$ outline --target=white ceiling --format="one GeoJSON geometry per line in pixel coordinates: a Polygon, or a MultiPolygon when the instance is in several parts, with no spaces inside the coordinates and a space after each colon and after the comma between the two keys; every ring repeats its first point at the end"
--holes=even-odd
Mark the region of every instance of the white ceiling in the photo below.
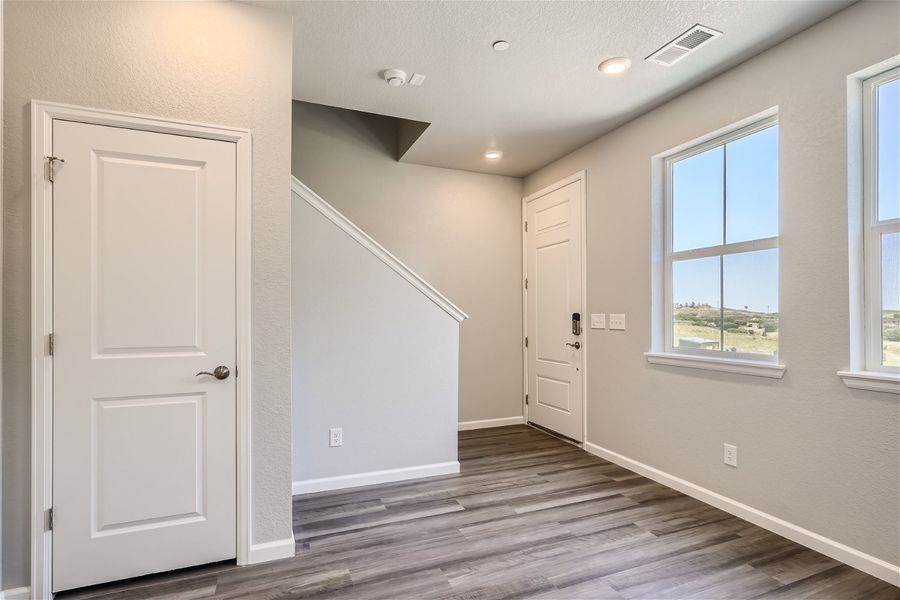
{"type": "Polygon", "coordinates": [[[643,112],[679,94],[848,6],[854,0],[778,1],[631,1],[589,2],[387,2],[302,1],[266,3],[294,14],[294,99],[432,123],[401,160],[421,164],[516,176],[524,176],[643,112]],[[669,68],[647,63],[643,59],[697,22],[725,33],[669,68]],[[378,75],[382,70],[395,67],[427,75],[423,87],[390,88],[378,75]],[[598,62],[616,56],[630,57],[634,63],[630,71],[614,78],[597,71],[598,62]],[[483,158],[484,150],[496,147],[505,153],[500,161],[490,162],[483,158]],[[500,38],[512,44],[507,52],[495,52],[490,45],[500,38]]]}

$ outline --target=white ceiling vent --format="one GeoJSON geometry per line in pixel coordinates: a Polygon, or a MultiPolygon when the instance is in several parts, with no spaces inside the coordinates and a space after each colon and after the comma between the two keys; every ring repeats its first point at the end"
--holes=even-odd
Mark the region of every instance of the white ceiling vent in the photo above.
{"type": "Polygon", "coordinates": [[[646,58],[647,61],[666,66],[670,66],[712,39],[721,35],[721,32],[699,24],[697,24],[646,58]]]}

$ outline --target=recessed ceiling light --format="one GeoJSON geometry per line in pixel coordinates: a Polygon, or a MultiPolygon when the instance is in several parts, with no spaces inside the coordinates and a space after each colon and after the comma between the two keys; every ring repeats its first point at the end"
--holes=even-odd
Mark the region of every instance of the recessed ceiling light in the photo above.
{"type": "Polygon", "coordinates": [[[495,51],[507,51],[510,47],[510,42],[503,40],[497,40],[491,45],[495,51]]]}
{"type": "Polygon", "coordinates": [[[631,65],[631,60],[624,57],[614,57],[616,58],[611,58],[600,63],[598,67],[600,71],[606,74],[619,74],[629,69],[631,65]]]}
{"type": "Polygon", "coordinates": [[[496,160],[500,159],[503,155],[502,151],[496,150],[490,150],[484,153],[484,157],[488,160],[496,160]]]}

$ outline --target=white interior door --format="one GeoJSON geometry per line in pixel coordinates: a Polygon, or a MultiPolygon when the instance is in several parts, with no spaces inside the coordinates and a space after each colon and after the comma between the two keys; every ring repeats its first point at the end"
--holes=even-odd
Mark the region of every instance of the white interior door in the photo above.
{"type": "Polygon", "coordinates": [[[235,388],[235,260],[236,156],[235,143],[55,120],[53,124],[53,152],[67,162],[56,167],[53,189],[54,331],[53,470],[53,587],[56,591],[235,557],[236,553],[235,388]],[[232,371],[226,379],[194,374],[221,366],[232,371]]]}
{"type": "Polygon", "coordinates": [[[526,267],[528,285],[526,294],[527,382],[529,400],[527,411],[529,421],[577,441],[583,440],[583,352],[584,336],[573,333],[573,313],[584,316],[582,301],[582,181],[578,180],[527,202],[526,267]]]}

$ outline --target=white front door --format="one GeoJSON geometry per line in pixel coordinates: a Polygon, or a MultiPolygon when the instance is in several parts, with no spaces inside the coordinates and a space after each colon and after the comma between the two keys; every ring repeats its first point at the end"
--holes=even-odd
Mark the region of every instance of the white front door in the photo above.
{"type": "Polygon", "coordinates": [[[236,152],[234,143],[57,120],[53,122],[53,153],[66,161],[56,166],[53,188],[54,331],[53,472],[53,591],[232,558],[236,556],[235,319],[235,264],[236,152]],[[227,379],[195,374],[221,366],[231,371],[227,379]]]}
{"type": "Polygon", "coordinates": [[[543,195],[527,201],[526,264],[527,287],[526,306],[528,421],[577,441],[583,441],[583,354],[584,334],[576,335],[573,316],[584,317],[582,302],[582,191],[583,181],[579,179],[543,195]]]}

